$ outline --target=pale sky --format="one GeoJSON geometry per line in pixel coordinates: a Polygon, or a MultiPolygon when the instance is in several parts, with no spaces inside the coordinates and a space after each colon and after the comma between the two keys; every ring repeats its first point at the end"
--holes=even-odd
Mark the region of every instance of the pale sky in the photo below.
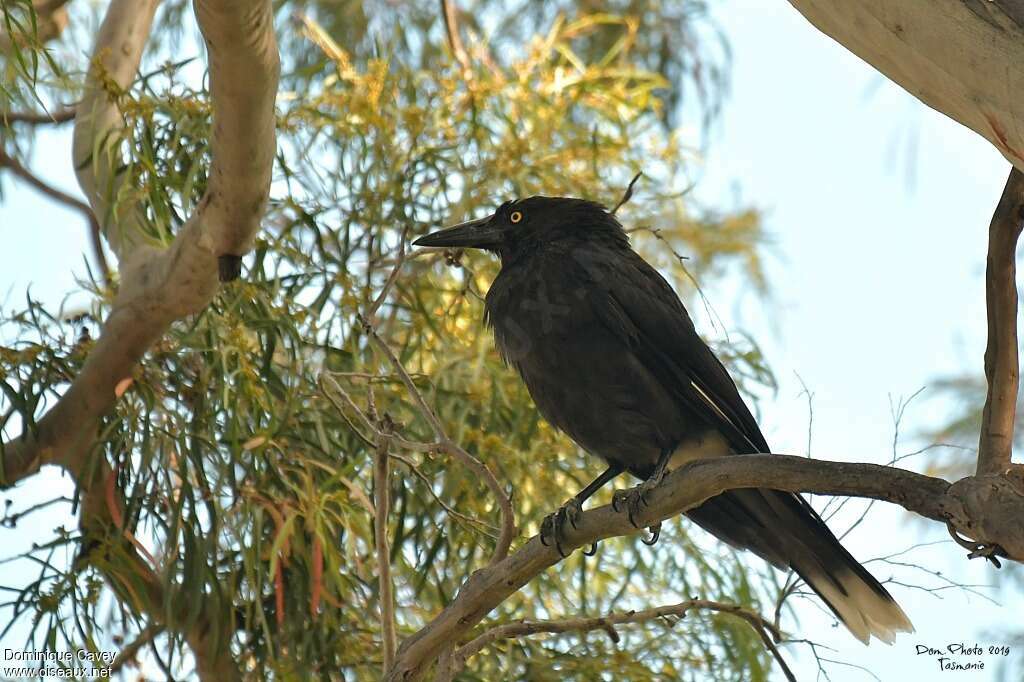
{"type": "MultiPolygon", "coordinates": [[[[812,454],[818,458],[882,463],[891,458],[893,429],[889,398],[907,397],[941,376],[964,371],[980,372],[985,338],[983,269],[988,222],[1008,172],[1008,164],[984,139],[921,104],[811,26],[784,1],[727,0],[714,11],[731,43],[734,58],[733,91],[713,138],[698,195],[712,206],[740,201],[762,207],[773,245],[767,268],[774,297],[767,305],[748,292],[728,287],[711,292],[711,302],[730,330],[747,329],[762,345],[780,384],[778,395],[761,403],[761,427],[777,452],[805,454],[809,411],[797,374],[813,393],[812,454]]],[[[997,628],[1021,623],[1024,601],[1019,591],[982,590],[998,604],[950,589],[934,594],[896,585],[890,589],[918,628],[889,647],[878,643],[866,648],[813,607],[801,607],[800,634],[835,648],[820,655],[869,667],[882,680],[996,681],[1000,656],[962,657],[963,661],[983,660],[986,670],[978,673],[940,673],[936,657],[916,654],[917,644],[939,648],[956,641],[984,647],[1009,643],[997,628]]],[[[0,210],[4,248],[0,253],[0,303],[9,309],[20,304],[30,283],[34,297],[54,305],[76,287],[87,245],[82,218],[41,199],[21,185],[8,182],[0,210]]],[[[936,524],[911,523],[899,509],[876,504],[868,520],[843,542],[862,561],[949,536],[936,524]]],[[[965,583],[991,584],[995,570],[979,561],[967,562],[964,551],[946,542],[901,557],[965,583]]],[[[69,155],[69,130],[42,136],[34,167],[64,189],[76,191],[69,155]]],[[[914,433],[940,423],[949,407],[926,392],[907,409],[899,453],[919,448],[914,433]]],[[[51,470],[19,486],[11,495],[17,504],[70,486],[51,470]]],[[[892,577],[910,585],[941,585],[940,578],[875,562],[867,565],[881,579],[892,577]]],[[[818,667],[804,648],[783,650],[800,680],[815,680],[818,667]]],[[[47,529],[70,521],[64,507],[38,514],[33,526],[47,529]]],[[[827,671],[834,682],[874,679],[861,671],[833,664],[827,671]]],[[[8,552],[34,539],[31,527],[0,535],[8,552]]],[[[901,463],[920,472],[927,465],[926,455],[901,463]]],[[[703,332],[715,335],[701,310],[693,311],[703,332]]],[[[20,648],[23,639],[9,636],[0,645],[20,648]]],[[[842,531],[846,516],[832,524],[842,531]]],[[[1024,660],[1024,649],[1010,654],[1024,660]]]]}

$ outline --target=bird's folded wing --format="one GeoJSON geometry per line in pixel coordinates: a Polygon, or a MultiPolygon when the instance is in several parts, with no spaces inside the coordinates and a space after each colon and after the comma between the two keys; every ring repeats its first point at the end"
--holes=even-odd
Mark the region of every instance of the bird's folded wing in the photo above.
{"type": "Polygon", "coordinates": [[[737,453],[769,452],[768,444],[725,368],[697,333],[687,312],[673,289],[655,269],[631,250],[623,253],[592,254],[578,260],[590,284],[590,297],[595,315],[612,331],[621,337],[633,351],[636,357],[663,382],[664,387],[686,407],[719,429],[737,453]]]}

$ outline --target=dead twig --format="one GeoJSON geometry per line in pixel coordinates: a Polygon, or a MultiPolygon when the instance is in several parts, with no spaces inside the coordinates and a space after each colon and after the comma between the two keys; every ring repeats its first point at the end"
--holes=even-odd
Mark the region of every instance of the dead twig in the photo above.
{"type": "Polygon", "coordinates": [[[378,295],[364,313],[364,317],[372,323],[375,323],[376,313],[386,300],[389,294],[390,290],[396,282],[401,269],[406,259],[406,242],[409,229],[407,225],[401,233],[398,253],[394,259],[392,269],[386,281],[378,295]]]}
{"type": "Polygon", "coordinates": [[[430,407],[399,359],[379,335],[373,325],[360,316],[360,321],[366,334],[374,345],[382,352],[401,379],[420,412],[430,426],[435,435],[437,448],[453,457],[472,470],[486,484],[498,501],[501,515],[501,531],[493,554],[488,565],[493,566],[506,557],[515,533],[514,514],[510,498],[489,468],[484,463],[464,449],[448,437],[440,420],[430,407]]]}
{"type": "MultiPolygon", "coordinates": [[[[384,435],[364,411],[357,406],[351,396],[333,377],[338,376],[355,376],[368,379],[379,378],[379,375],[371,375],[360,373],[326,373],[321,376],[321,390],[358,438],[369,448],[376,448],[376,440],[384,435]],[[346,412],[345,408],[357,414],[364,427],[370,431],[371,435],[365,434],[355,425],[346,412]]],[[[435,491],[429,478],[411,458],[391,451],[389,457],[403,463],[422,482],[433,499],[453,518],[479,530],[491,537],[497,539],[497,527],[457,511],[445,502],[435,491]]],[[[394,430],[387,434],[391,445],[407,450],[418,452],[435,452],[438,446],[433,443],[423,443],[405,439],[394,430]]]]}
{"type": "Polygon", "coordinates": [[[619,642],[619,636],[615,628],[619,625],[642,623],[658,619],[668,619],[670,627],[678,619],[684,618],[688,612],[701,610],[718,612],[733,615],[747,622],[758,634],[779,665],[787,679],[794,682],[795,678],[776,647],[776,643],[783,641],[783,635],[775,625],[756,612],[742,606],[706,600],[694,599],[675,604],[651,608],[638,611],[615,612],[600,616],[537,621],[521,621],[495,626],[455,650],[453,657],[454,673],[460,671],[470,657],[498,641],[542,633],[555,634],[603,630],[615,642],[619,642]]]}
{"type": "Polygon", "coordinates": [[[643,174],[640,170],[632,179],[628,185],[626,190],[620,200],[612,210],[610,211],[611,215],[615,215],[619,208],[629,201],[632,197],[635,184],[643,174]]]}
{"type": "MultiPolygon", "coordinates": [[[[407,370],[378,332],[374,323],[376,312],[385,301],[397,280],[398,274],[405,260],[404,246],[407,229],[402,234],[400,251],[394,262],[393,267],[380,293],[364,314],[358,316],[359,321],[370,340],[385,356],[413,399],[419,411],[431,427],[436,440],[435,447],[460,461],[480,477],[498,500],[501,514],[501,531],[489,565],[493,565],[506,557],[516,531],[511,499],[488,467],[448,437],[441,421],[429,406],[407,370]]],[[[347,402],[358,411],[350,397],[347,402]]],[[[339,394],[348,397],[342,389],[339,394]]]]}
{"type": "Polygon", "coordinates": [[[375,514],[374,523],[375,544],[378,567],[379,599],[382,634],[382,661],[384,674],[388,671],[394,659],[397,645],[394,594],[394,587],[391,575],[390,550],[387,536],[388,518],[390,511],[390,486],[389,433],[394,425],[386,413],[379,421],[380,426],[374,462],[373,478],[375,514]]]}

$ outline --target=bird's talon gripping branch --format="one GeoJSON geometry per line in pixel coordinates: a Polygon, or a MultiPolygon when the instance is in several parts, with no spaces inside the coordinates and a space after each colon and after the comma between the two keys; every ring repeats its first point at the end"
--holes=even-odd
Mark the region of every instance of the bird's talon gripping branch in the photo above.
{"type": "Polygon", "coordinates": [[[642,538],[642,541],[645,545],[652,546],[657,543],[657,542],[660,537],[661,523],[659,522],[647,528],[651,533],[650,537],[642,538]]]}
{"type": "Polygon", "coordinates": [[[997,555],[1006,556],[1005,551],[999,545],[990,543],[983,543],[961,536],[952,523],[947,521],[947,530],[954,541],[962,547],[969,550],[968,558],[971,559],[982,557],[989,561],[997,568],[1001,568],[1001,562],[998,560],[997,555]]]}
{"type": "Polygon", "coordinates": [[[627,508],[632,489],[627,489],[623,490],[615,490],[612,499],[612,506],[614,511],[620,513],[627,508]]]}
{"type": "Polygon", "coordinates": [[[658,484],[652,478],[634,487],[626,490],[616,490],[613,496],[612,503],[613,509],[617,512],[627,511],[630,523],[636,528],[640,528],[641,524],[637,520],[643,508],[648,506],[647,494],[658,484]]]}
{"type": "Polygon", "coordinates": [[[968,554],[968,558],[971,559],[982,557],[991,562],[997,569],[1001,567],[1001,563],[995,554],[1001,550],[1000,545],[990,544],[982,546],[968,554]]]}
{"type": "Polygon", "coordinates": [[[639,494],[640,492],[640,502],[645,506],[649,505],[648,495],[659,485],[664,476],[663,474],[656,480],[650,479],[641,484],[639,494]]]}
{"type": "MultiPolygon", "coordinates": [[[[579,502],[574,498],[561,507],[555,512],[545,517],[541,525],[540,536],[541,543],[545,546],[554,545],[562,558],[566,558],[568,554],[563,551],[561,544],[564,534],[566,523],[570,524],[574,529],[578,527],[578,522],[582,512],[579,502]]],[[[596,553],[596,543],[593,549],[596,553]]]]}

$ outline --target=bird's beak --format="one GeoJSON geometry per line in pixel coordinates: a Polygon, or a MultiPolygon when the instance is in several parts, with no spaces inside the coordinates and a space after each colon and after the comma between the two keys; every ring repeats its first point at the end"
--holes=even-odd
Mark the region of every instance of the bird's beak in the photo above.
{"type": "Polygon", "coordinates": [[[498,246],[502,240],[502,230],[492,222],[493,215],[463,223],[423,236],[412,243],[417,246],[436,247],[455,247],[489,249],[498,246]]]}

